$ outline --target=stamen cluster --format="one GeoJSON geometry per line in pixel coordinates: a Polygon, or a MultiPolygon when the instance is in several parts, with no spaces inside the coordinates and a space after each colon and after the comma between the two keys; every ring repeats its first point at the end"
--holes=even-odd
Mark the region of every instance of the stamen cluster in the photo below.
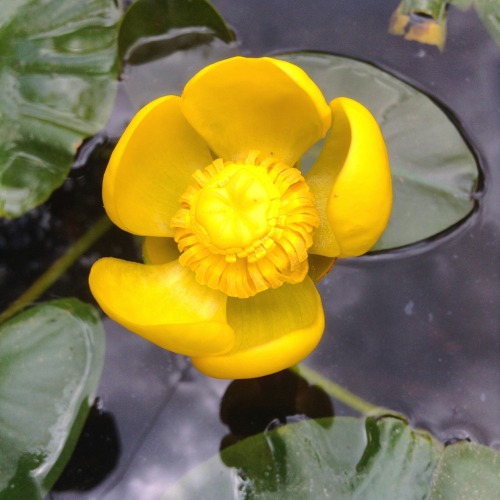
{"type": "Polygon", "coordinates": [[[269,157],[262,158],[258,152],[251,152],[244,162],[238,163],[216,159],[203,170],[197,170],[193,175],[193,182],[180,198],[181,206],[171,221],[175,240],[181,253],[179,260],[182,265],[188,267],[195,273],[197,281],[214,289],[218,289],[232,297],[247,298],[267,289],[276,288],[285,283],[300,283],[308,272],[308,250],[312,244],[313,231],[319,224],[319,215],[314,205],[314,198],[298,169],[269,157]]]}

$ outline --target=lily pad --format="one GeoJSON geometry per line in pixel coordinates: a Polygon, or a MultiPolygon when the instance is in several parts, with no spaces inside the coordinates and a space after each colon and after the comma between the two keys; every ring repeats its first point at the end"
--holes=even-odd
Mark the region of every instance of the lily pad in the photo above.
{"type": "Polygon", "coordinates": [[[5,500],[25,498],[42,498],[56,480],[69,458],[94,399],[104,360],[104,332],[95,309],[74,299],[64,299],[33,307],[0,326],[0,499],[5,500]]]}
{"type": "Polygon", "coordinates": [[[432,488],[431,500],[480,500],[494,498],[500,493],[500,453],[492,449],[469,442],[463,441],[447,447],[442,455],[435,473],[435,477],[432,488]]]}
{"type": "MultiPolygon", "coordinates": [[[[393,179],[394,203],[389,225],[373,250],[384,250],[408,245],[428,238],[442,232],[467,217],[475,207],[474,194],[477,188],[479,168],[473,153],[459,131],[441,108],[425,95],[409,85],[381,70],[366,63],[343,57],[314,53],[296,53],[279,56],[303,68],[319,86],[328,100],[341,96],[357,99],[370,110],[380,125],[388,147],[393,179]]],[[[311,166],[322,145],[316,145],[303,158],[304,168],[311,166]]]]}
{"type": "Polygon", "coordinates": [[[119,53],[124,62],[123,81],[125,89],[135,109],[139,109],[156,98],[168,94],[179,95],[187,81],[202,68],[216,61],[236,55],[237,51],[233,33],[215,8],[207,0],[137,0],[127,11],[124,17],[119,36],[119,53]]]}
{"type": "Polygon", "coordinates": [[[3,2],[0,20],[0,137],[0,216],[16,217],[44,201],[65,179],[82,139],[95,133],[105,124],[113,106],[117,83],[116,44],[120,12],[114,0],[50,0],[43,2],[36,0],[11,0],[3,2]]]}
{"type": "Polygon", "coordinates": [[[498,453],[483,446],[470,444],[482,465],[468,470],[460,454],[455,455],[453,451],[461,443],[445,448],[427,433],[413,430],[400,418],[389,417],[358,419],[347,417],[337,417],[333,419],[309,420],[281,427],[275,430],[254,436],[229,447],[182,478],[165,495],[162,500],[179,499],[217,498],[221,500],[239,499],[334,498],[338,500],[357,498],[369,500],[404,498],[406,500],[428,498],[435,498],[457,479],[457,473],[461,474],[461,484],[468,482],[468,492],[481,485],[484,497],[446,496],[442,498],[494,498],[500,487],[498,453]],[[491,454],[495,455],[495,461],[491,462],[491,454]]]}

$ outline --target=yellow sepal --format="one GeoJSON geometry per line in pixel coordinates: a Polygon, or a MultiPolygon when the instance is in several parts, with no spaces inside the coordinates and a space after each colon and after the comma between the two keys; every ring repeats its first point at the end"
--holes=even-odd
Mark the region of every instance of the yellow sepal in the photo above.
{"type": "Polygon", "coordinates": [[[166,96],[151,102],[136,114],[120,139],[110,158],[103,181],[103,200],[106,211],[113,222],[121,228],[131,233],[146,236],[172,236],[170,222],[179,205],[178,200],[190,182],[192,173],[199,168],[203,168],[212,161],[209,149],[201,138],[186,121],[181,112],[179,105],[180,97],[166,96]]]}
{"type": "Polygon", "coordinates": [[[324,330],[324,315],[321,299],[311,279],[307,277],[302,283],[292,285],[286,284],[276,289],[268,290],[248,299],[229,298],[227,310],[229,324],[233,327],[235,334],[235,343],[233,348],[225,354],[220,356],[193,357],[193,365],[206,375],[217,378],[251,378],[271,374],[287,368],[301,361],[311,353],[320,341],[324,330]]]}
{"type": "Polygon", "coordinates": [[[325,135],[331,123],[330,110],[319,89],[303,70],[290,63],[270,58],[251,58],[235,57],[212,64],[194,76],[187,84],[182,95],[182,109],[189,122],[207,142],[219,157],[233,161],[243,161],[252,150],[260,151],[263,156],[274,158],[292,166],[306,150],[325,135]]]}
{"type": "Polygon", "coordinates": [[[89,278],[89,282],[92,293],[103,310],[108,316],[127,328],[161,347],[177,353],[192,356],[221,354],[232,348],[234,341],[233,329],[226,322],[226,295],[197,283],[192,272],[184,268],[176,261],[162,265],[148,265],[129,262],[113,258],[104,258],[97,261],[92,267],[89,278]]]}
{"type": "Polygon", "coordinates": [[[356,101],[346,98],[337,98],[330,103],[333,118],[332,127],[319,157],[306,177],[309,186],[314,195],[321,220],[320,225],[315,234],[310,253],[331,257],[347,257],[358,256],[366,252],[375,244],[387,225],[392,207],[392,183],[387,150],[379,126],[369,111],[356,101]]]}

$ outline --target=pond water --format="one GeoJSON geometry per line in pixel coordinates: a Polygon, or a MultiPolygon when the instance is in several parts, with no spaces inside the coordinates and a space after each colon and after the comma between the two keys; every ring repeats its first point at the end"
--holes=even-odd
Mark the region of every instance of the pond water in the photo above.
{"type": "MultiPolygon", "coordinates": [[[[432,240],[395,251],[340,262],[319,286],[327,315],[327,330],[318,349],[307,359],[306,364],[370,402],[405,414],[414,426],[426,429],[444,442],[467,438],[500,449],[500,216],[500,50],[473,11],[449,10],[447,44],[444,52],[387,34],[388,20],[398,2],[374,0],[336,0],[294,1],[239,2],[212,0],[237,34],[242,54],[251,56],[307,49],[343,55],[374,63],[428,94],[451,114],[477,155],[484,175],[476,212],[464,223],[432,240]]],[[[106,360],[97,402],[79,444],[75,458],[49,499],[157,499],[176,479],[218,451],[221,446],[300,412],[310,416],[357,415],[353,410],[299,385],[295,376],[281,373],[251,385],[206,378],[191,368],[189,361],[160,349],[106,320],[108,338],[106,360]],[[299,391],[309,401],[305,407],[297,404],[299,391]]],[[[89,143],[90,161],[74,169],[69,180],[44,209],[33,212],[12,226],[2,225],[2,238],[11,245],[2,272],[8,283],[16,273],[16,284],[4,296],[6,302],[16,296],[38,271],[71,241],[98,211],[104,152],[110,148],[103,134],[89,143]],[[68,214],[65,203],[76,195],[81,196],[78,212],[68,214]]],[[[133,240],[115,229],[45,296],[51,298],[76,294],[90,301],[83,276],[97,256],[110,255],[131,258],[136,254],[133,240]]],[[[114,123],[127,120],[127,107],[119,99],[114,123]]]]}

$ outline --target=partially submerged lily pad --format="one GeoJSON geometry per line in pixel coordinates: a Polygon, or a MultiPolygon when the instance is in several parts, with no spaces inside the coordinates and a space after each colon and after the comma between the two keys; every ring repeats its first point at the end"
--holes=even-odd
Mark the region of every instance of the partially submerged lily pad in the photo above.
{"type": "Polygon", "coordinates": [[[104,360],[105,335],[98,316],[93,308],[74,299],[64,299],[33,307],[0,326],[0,499],[7,500],[42,498],[59,476],[70,456],[95,396],[104,360]]]}
{"type": "Polygon", "coordinates": [[[468,443],[480,465],[469,469],[470,458],[461,453],[464,443],[459,443],[445,448],[427,433],[411,429],[403,420],[389,416],[382,418],[357,419],[348,417],[337,417],[333,419],[307,420],[251,437],[228,448],[190,472],[175,484],[164,496],[162,500],[210,498],[225,500],[250,498],[269,499],[301,498],[370,499],[432,499],[447,498],[472,499],[495,498],[500,488],[500,466],[498,453],[484,446],[468,443]],[[484,496],[474,496],[475,490],[484,496]]]}
{"type": "MultiPolygon", "coordinates": [[[[473,153],[459,131],[445,113],[430,98],[407,84],[372,65],[344,57],[314,53],[297,53],[279,56],[303,68],[319,86],[328,100],[341,96],[356,99],[370,110],[380,125],[388,148],[393,179],[394,199],[393,211],[387,228],[372,250],[384,250],[408,245],[436,235],[462,220],[473,211],[475,205],[474,194],[477,187],[479,168],[473,153]]],[[[304,168],[311,166],[321,147],[317,145],[308,152],[303,159],[304,168]]]]}
{"type": "Polygon", "coordinates": [[[116,41],[120,12],[114,0],[92,0],[84,2],[77,0],[52,0],[45,2],[33,0],[11,0],[2,4],[0,36],[0,136],[0,216],[14,217],[21,215],[46,199],[65,179],[77,149],[84,138],[97,132],[106,122],[113,106],[116,89],[117,66],[116,61],[116,41]]]}

